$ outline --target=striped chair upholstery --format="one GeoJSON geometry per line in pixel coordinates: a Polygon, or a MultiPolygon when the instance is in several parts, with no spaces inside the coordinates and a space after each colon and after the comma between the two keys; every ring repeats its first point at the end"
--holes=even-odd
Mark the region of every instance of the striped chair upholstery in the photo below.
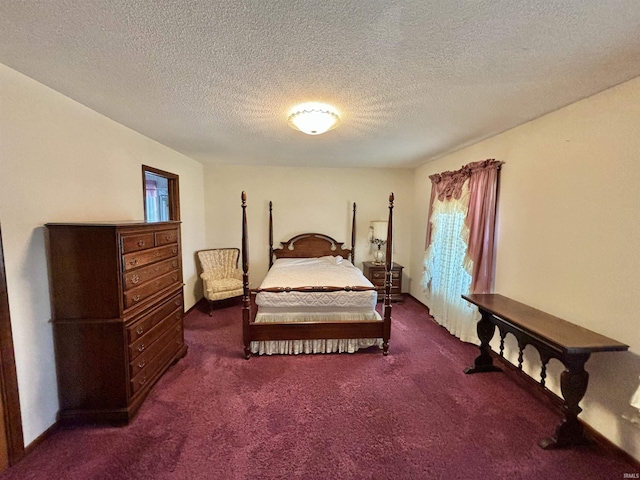
{"type": "Polygon", "coordinates": [[[203,271],[200,276],[203,280],[204,297],[209,301],[210,307],[210,316],[212,315],[213,307],[213,302],[243,295],[242,271],[238,268],[239,248],[219,248],[217,249],[210,249],[197,252],[203,271]]]}

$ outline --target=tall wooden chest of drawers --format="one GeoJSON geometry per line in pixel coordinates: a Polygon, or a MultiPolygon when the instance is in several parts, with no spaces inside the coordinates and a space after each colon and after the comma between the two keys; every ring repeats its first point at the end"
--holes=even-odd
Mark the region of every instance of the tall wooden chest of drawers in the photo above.
{"type": "MultiPolygon", "coordinates": [[[[378,288],[378,301],[382,301],[384,297],[385,271],[385,264],[379,265],[373,262],[367,261],[363,263],[363,274],[378,288]]],[[[402,274],[403,266],[394,262],[391,267],[392,281],[390,292],[391,301],[398,302],[402,302],[404,299],[402,293],[402,274]]]]}
{"type": "Polygon", "coordinates": [[[186,354],[183,332],[183,315],[184,309],[179,222],[144,223],[119,223],[47,224],[47,243],[53,326],[60,405],[59,418],[60,422],[108,422],[116,424],[129,423],[153,385],[170,365],[186,354]]]}

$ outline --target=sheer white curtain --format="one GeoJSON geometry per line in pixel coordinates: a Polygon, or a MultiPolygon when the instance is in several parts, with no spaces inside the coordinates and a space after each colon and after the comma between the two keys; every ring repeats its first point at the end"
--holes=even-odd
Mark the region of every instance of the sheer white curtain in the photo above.
{"type": "Polygon", "coordinates": [[[469,182],[465,181],[462,187],[460,198],[452,198],[441,201],[436,198],[432,206],[431,223],[431,240],[424,257],[425,274],[422,280],[431,314],[435,320],[455,336],[466,342],[479,344],[476,328],[476,323],[479,318],[479,314],[476,308],[461,298],[461,294],[469,293],[472,278],[469,272],[472,271],[472,262],[467,256],[469,237],[469,229],[466,223],[469,200],[469,182]]]}
{"type": "Polygon", "coordinates": [[[476,307],[462,299],[460,295],[472,293],[487,293],[491,291],[495,237],[495,225],[498,173],[503,162],[492,159],[471,163],[456,171],[449,171],[430,176],[432,186],[429,221],[427,231],[423,284],[432,316],[455,336],[466,342],[479,344],[476,329],[477,320],[481,317],[476,307]]]}

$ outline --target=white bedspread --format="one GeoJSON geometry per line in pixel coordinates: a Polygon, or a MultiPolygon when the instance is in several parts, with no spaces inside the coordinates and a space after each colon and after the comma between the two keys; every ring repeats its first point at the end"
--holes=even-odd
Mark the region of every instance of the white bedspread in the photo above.
{"type": "MultiPolygon", "coordinates": [[[[317,258],[284,258],[276,260],[262,283],[261,288],[284,287],[322,286],[344,287],[349,286],[362,286],[373,287],[372,283],[349,261],[339,256],[329,256],[317,258]]],[[[358,311],[362,312],[374,310],[377,302],[377,294],[375,290],[358,292],[350,291],[326,292],[285,292],[281,293],[263,292],[257,293],[256,302],[259,307],[268,307],[272,311],[316,311],[358,311]]]]}
{"type": "MultiPolygon", "coordinates": [[[[380,315],[376,312],[377,294],[376,290],[356,292],[352,291],[326,292],[285,292],[279,293],[261,292],[256,295],[257,311],[255,322],[275,322],[334,321],[338,320],[351,321],[360,321],[381,320],[380,315]]],[[[351,262],[340,257],[329,256],[317,258],[307,258],[277,259],[262,283],[261,288],[316,286],[367,286],[374,286],[351,262]]],[[[305,340],[251,341],[251,351],[255,354],[283,354],[352,352],[375,345],[382,348],[382,339],[330,339],[328,340],[305,340]]]]}

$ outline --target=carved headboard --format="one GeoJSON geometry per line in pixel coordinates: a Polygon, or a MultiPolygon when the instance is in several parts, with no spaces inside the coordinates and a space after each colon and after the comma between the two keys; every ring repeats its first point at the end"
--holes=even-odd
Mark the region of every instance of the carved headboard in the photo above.
{"type": "Polygon", "coordinates": [[[276,258],[305,258],[326,256],[331,255],[335,256],[339,255],[346,259],[351,260],[351,250],[344,247],[344,243],[337,242],[334,238],[318,233],[303,233],[295,236],[287,241],[281,243],[282,247],[273,249],[273,253],[276,258]]]}

